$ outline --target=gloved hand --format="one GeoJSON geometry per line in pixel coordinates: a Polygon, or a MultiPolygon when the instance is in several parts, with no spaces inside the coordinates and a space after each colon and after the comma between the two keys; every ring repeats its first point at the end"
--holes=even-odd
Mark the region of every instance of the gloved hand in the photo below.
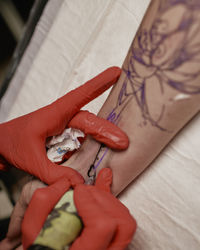
{"type": "Polygon", "coordinates": [[[111,67],[83,85],[67,94],[53,103],[36,111],[2,124],[0,124],[0,136],[1,140],[0,155],[0,169],[4,169],[9,166],[13,166],[29,173],[37,177],[45,183],[50,184],[54,183],[65,175],[72,185],[83,182],[82,178],[77,172],[70,168],[58,166],[50,161],[46,155],[45,143],[47,138],[51,136],[60,134],[64,130],[67,125],[72,126],[81,130],[87,134],[92,134],[93,137],[113,148],[124,149],[128,147],[128,138],[121,130],[109,122],[90,113],[86,111],[80,111],[80,108],[101,94],[117,81],[120,75],[121,71],[118,67],[111,67]]]}
{"type": "Polygon", "coordinates": [[[69,250],[80,250],[84,249],[91,250],[122,250],[126,248],[132,239],[133,235],[136,230],[136,222],[129,212],[129,210],[117,199],[112,195],[110,191],[110,187],[112,182],[112,171],[108,168],[103,168],[99,173],[96,181],[95,186],[86,185],[82,184],[76,186],[74,192],[74,199],[77,210],[79,215],[82,219],[84,226],[83,230],[79,238],[77,238],[69,250]]]}
{"type": "MultiPolygon", "coordinates": [[[[136,223],[125,206],[110,193],[110,186],[112,182],[112,171],[108,167],[100,171],[97,178],[95,186],[91,186],[83,184],[77,185],[74,189],[74,200],[78,213],[82,220],[84,225],[82,233],[75,241],[70,248],[70,250],[113,250],[124,250],[130,242],[136,229],[136,223]]],[[[67,191],[69,187],[67,180],[63,178],[62,180],[46,188],[41,188],[36,190],[26,211],[22,226],[22,240],[24,249],[27,249],[33,243],[41,229],[48,215],[57,202],[59,197],[67,191]]]]}

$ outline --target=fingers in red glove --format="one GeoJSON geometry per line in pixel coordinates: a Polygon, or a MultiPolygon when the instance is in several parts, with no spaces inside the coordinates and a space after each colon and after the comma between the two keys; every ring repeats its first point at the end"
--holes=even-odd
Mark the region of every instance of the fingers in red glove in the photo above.
{"type": "MultiPolygon", "coordinates": [[[[57,181],[62,176],[69,176],[69,178],[73,178],[72,182],[82,183],[80,176],[76,178],[76,174],[68,169],[63,167],[58,167],[50,162],[47,158],[45,148],[45,141],[48,136],[58,134],[63,131],[67,124],[83,105],[96,97],[116,82],[121,72],[120,68],[112,67],[105,71],[82,86],[72,91],[52,104],[41,109],[3,124],[0,124],[0,136],[1,140],[0,155],[4,158],[6,162],[39,178],[47,184],[51,184],[57,181]],[[76,182],[75,179],[79,179],[76,182]]],[[[103,136],[99,136],[102,138],[106,138],[104,129],[103,131],[103,136]]],[[[116,141],[117,133],[114,133],[113,139],[116,141]]],[[[6,164],[1,164],[1,169],[6,164]]],[[[102,131],[98,128],[99,133],[102,131]]],[[[100,137],[96,136],[96,140],[100,137]]],[[[109,141],[107,138],[105,140],[109,141]]]]}
{"type": "Polygon", "coordinates": [[[115,125],[111,123],[111,122],[97,116],[87,111],[81,111],[75,115],[69,123],[68,127],[72,127],[78,129],[79,129],[85,133],[85,134],[89,134],[93,136],[94,139],[105,144],[111,148],[118,149],[125,149],[129,146],[129,141],[127,135],[120,129],[115,125]]]}
{"type": "Polygon", "coordinates": [[[136,222],[130,214],[127,208],[118,200],[117,200],[113,195],[111,199],[111,194],[107,193],[108,194],[107,198],[104,193],[96,190],[94,190],[92,194],[96,197],[96,201],[103,210],[105,214],[109,214],[116,222],[117,225],[116,228],[115,234],[108,248],[109,250],[112,249],[121,250],[126,248],[131,241],[136,230],[136,222]]]}
{"type": "Polygon", "coordinates": [[[24,219],[22,225],[22,241],[24,249],[26,249],[33,243],[40,231],[48,215],[59,200],[65,192],[69,189],[71,185],[70,184],[66,178],[62,178],[57,182],[50,186],[44,188],[40,188],[35,191],[30,202],[25,214],[24,219]]]}
{"type": "Polygon", "coordinates": [[[113,179],[112,170],[109,168],[103,168],[98,174],[98,176],[95,183],[95,187],[97,187],[97,188],[105,191],[110,193],[111,191],[112,177],[113,179]]]}
{"type": "Polygon", "coordinates": [[[81,209],[78,209],[79,216],[83,219],[84,224],[84,228],[79,238],[77,238],[69,250],[79,250],[83,249],[92,250],[100,250],[107,249],[114,236],[116,229],[117,225],[115,221],[108,215],[110,214],[105,214],[104,210],[99,205],[96,201],[96,199],[93,195],[93,193],[89,186],[79,185],[75,190],[74,197],[78,196],[78,199],[75,198],[75,203],[77,208],[81,207],[81,209]]]}
{"type": "Polygon", "coordinates": [[[46,154],[42,153],[42,150],[38,151],[38,153],[39,155],[40,153],[40,163],[43,167],[38,177],[41,180],[45,183],[49,185],[53,184],[53,183],[58,181],[61,178],[65,176],[70,182],[72,186],[73,187],[78,184],[80,184],[84,183],[84,178],[75,170],[69,167],[59,165],[59,166],[52,162],[47,158],[46,154]]]}
{"type": "Polygon", "coordinates": [[[47,136],[51,136],[56,134],[60,134],[64,129],[69,120],[85,105],[100,95],[106,90],[111,87],[115,83],[116,83],[121,73],[121,69],[117,67],[111,67],[106,70],[84,84],[68,93],[51,104],[41,109],[40,110],[40,115],[39,112],[40,121],[43,125],[45,130],[47,130],[47,136]]]}
{"type": "MultiPolygon", "coordinates": [[[[113,239],[108,249],[109,250],[120,250],[125,249],[130,242],[136,230],[137,225],[135,220],[130,214],[128,209],[118,200],[114,197],[113,201],[111,202],[108,198],[107,209],[104,210],[109,213],[109,212],[112,213],[113,219],[114,217],[117,221],[118,226],[113,239]],[[112,211],[110,208],[113,207],[112,211]]],[[[96,181],[95,186],[102,190],[108,191],[108,186],[110,189],[112,182],[112,170],[109,168],[103,168],[99,173],[96,181]]],[[[99,199],[99,202],[102,202],[101,199],[104,199],[103,193],[97,194],[96,192],[97,200],[99,199]]]]}
{"type": "Polygon", "coordinates": [[[74,194],[74,198],[77,209],[79,214],[82,219],[84,224],[84,228],[80,236],[73,244],[71,248],[73,250],[86,249],[91,250],[113,249],[120,250],[125,249],[130,242],[136,229],[136,223],[126,207],[109,192],[108,188],[111,183],[112,173],[110,169],[102,169],[99,174],[95,186],[78,185],[75,189],[74,194]]]}

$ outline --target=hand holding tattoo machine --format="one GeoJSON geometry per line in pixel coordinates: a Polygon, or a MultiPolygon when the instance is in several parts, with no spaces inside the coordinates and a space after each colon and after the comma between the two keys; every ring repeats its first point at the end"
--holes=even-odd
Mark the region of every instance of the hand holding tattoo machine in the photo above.
{"type": "MultiPolygon", "coordinates": [[[[26,225],[26,219],[29,215],[25,215],[25,221],[23,224],[23,242],[25,249],[32,244],[40,231],[47,216],[63,194],[71,187],[75,187],[84,182],[82,177],[74,170],[68,167],[58,166],[47,158],[45,147],[46,139],[51,136],[56,135],[61,133],[68,124],[81,130],[86,134],[91,134],[96,139],[113,148],[117,148],[122,149],[128,146],[127,136],[119,129],[109,122],[95,116],[85,111],[80,111],[80,108],[102,93],[116,82],[120,75],[121,71],[118,67],[113,67],[108,69],[99,75],[78,88],[70,92],[53,103],[32,113],[22,116],[0,125],[1,148],[0,149],[0,169],[5,170],[10,167],[13,166],[34,175],[45,183],[49,185],[45,190],[40,190],[35,192],[34,197],[38,196],[40,201],[49,201],[44,204],[41,209],[36,210],[32,210],[31,222],[26,225]],[[46,190],[52,191],[50,200],[46,199],[46,190]]],[[[27,214],[31,211],[32,204],[34,208],[34,198],[28,209],[27,214]]],[[[39,209],[40,202],[35,204],[39,209]]]]}
{"type": "MultiPolygon", "coordinates": [[[[99,173],[94,186],[90,185],[80,184],[75,187],[73,191],[71,189],[65,193],[61,199],[56,205],[48,217],[39,233],[29,249],[30,250],[35,250],[54,249],[59,250],[68,249],[72,250],[91,249],[95,250],[100,249],[118,249],[120,250],[125,249],[131,240],[136,228],[136,223],[125,206],[116,199],[110,192],[110,187],[112,180],[112,171],[108,168],[104,168],[99,173]]],[[[26,213],[23,224],[27,224],[23,230],[26,233],[29,228],[30,231],[30,222],[31,226],[35,222],[33,215],[34,214],[40,217],[41,215],[32,211],[44,210],[43,205],[52,199],[53,190],[46,188],[36,191],[37,192],[32,199],[27,212],[26,213]],[[41,190],[45,196],[45,200],[40,200],[41,190]]],[[[59,188],[66,183],[59,183],[59,188]]]]}

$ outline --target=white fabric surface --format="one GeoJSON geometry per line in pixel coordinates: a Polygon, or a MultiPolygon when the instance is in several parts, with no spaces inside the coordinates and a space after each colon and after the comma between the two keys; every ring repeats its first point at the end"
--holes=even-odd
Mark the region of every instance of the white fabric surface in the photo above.
{"type": "MultiPolygon", "coordinates": [[[[62,0],[59,11],[49,31],[45,33],[45,38],[32,62],[32,66],[26,74],[23,85],[17,93],[15,99],[11,98],[14,88],[12,83],[2,103],[0,117],[1,121],[7,120],[29,112],[47,104],[110,66],[115,65],[121,66],[133,38],[150,0],[66,0],[62,0]],[[7,105],[10,101],[12,105],[7,114],[7,105]]],[[[128,207],[138,222],[138,230],[128,250],[154,250],[159,249],[168,250],[192,250],[200,249],[200,187],[199,183],[200,175],[200,115],[198,114],[176,137],[144,173],[125,190],[120,196],[121,201],[128,207]]],[[[87,106],[90,111],[97,112],[107,96],[108,92],[87,106]]],[[[20,79],[23,69],[21,64],[13,81],[20,79]]],[[[25,57],[29,56],[31,50],[27,50],[25,57]]],[[[51,0],[48,5],[56,4],[51,0]]]]}

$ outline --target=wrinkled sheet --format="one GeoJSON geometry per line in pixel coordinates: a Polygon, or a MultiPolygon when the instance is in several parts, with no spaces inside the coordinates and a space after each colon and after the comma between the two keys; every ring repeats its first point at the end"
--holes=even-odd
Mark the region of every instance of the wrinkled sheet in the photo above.
{"type": "MultiPolygon", "coordinates": [[[[62,0],[49,2],[28,49],[8,90],[1,104],[0,120],[4,121],[29,112],[46,105],[100,72],[109,66],[116,65],[121,66],[150,0],[62,0]],[[27,58],[31,58],[28,67],[26,62],[27,58]],[[20,87],[16,88],[20,83],[20,87]]],[[[199,183],[200,177],[200,115],[198,114],[176,137],[143,174],[138,177],[120,196],[121,201],[128,207],[138,222],[138,229],[134,238],[128,249],[133,250],[169,249],[177,250],[200,249],[200,187],[199,183]]],[[[90,111],[97,113],[108,94],[108,92],[87,106],[90,111]]]]}

